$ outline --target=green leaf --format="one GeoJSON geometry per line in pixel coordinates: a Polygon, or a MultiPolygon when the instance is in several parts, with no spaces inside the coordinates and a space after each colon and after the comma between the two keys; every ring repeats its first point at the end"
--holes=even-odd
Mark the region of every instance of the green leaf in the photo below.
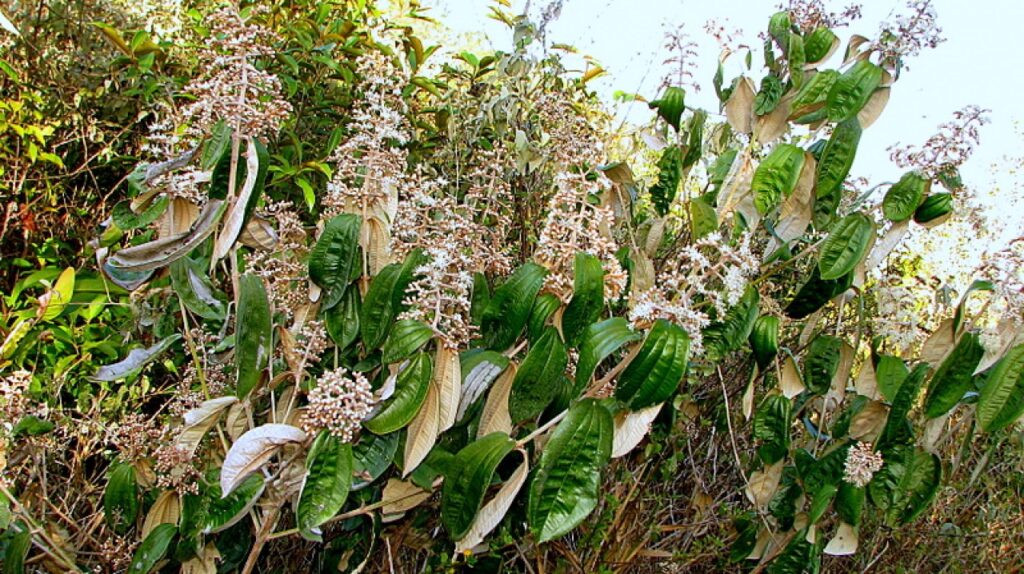
{"type": "Polygon", "coordinates": [[[875,474],[868,486],[868,492],[873,503],[885,513],[886,520],[890,525],[907,524],[923,512],[934,498],[941,480],[941,464],[938,458],[934,455],[910,446],[901,446],[882,451],[884,463],[882,468],[875,474]]]}
{"type": "Polygon", "coordinates": [[[537,417],[558,393],[568,360],[568,355],[564,344],[555,328],[548,326],[537,341],[532,344],[522,364],[516,372],[509,399],[509,410],[513,423],[537,417]]]}
{"type": "Polygon", "coordinates": [[[777,106],[784,91],[782,83],[776,75],[769,74],[762,79],[759,91],[755,96],[754,103],[754,111],[756,115],[762,116],[772,112],[777,106]]]}
{"type": "Polygon", "coordinates": [[[379,413],[370,420],[365,423],[366,428],[377,434],[387,434],[402,428],[409,424],[419,412],[427,395],[433,369],[432,361],[428,353],[420,352],[414,356],[398,374],[396,380],[394,393],[379,413]]]}
{"type": "Polygon", "coordinates": [[[160,355],[181,338],[180,334],[176,333],[148,348],[133,348],[124,359],[116,363],[100,367],[92,379],[99,382],[111,382],[123,379],[132,379],[139,374],[146,365],[160,355]]]}
{"type": "Polygon", "coordinates": [[[364,344],[368,350],[377,348],[385,341],[396,318],[404,308],[403,301],[406,289],[413,278],[415,270],[422,262],[422,252],[414,250],[402,264],[391,264],[383,268],[373,279],[362,303],[362,310],[360,318],[360,330],[364,344]]]}
{"type": "Polygon", "coordinates": [[[224,200],[211,198],[201,210],[197,219],[188,230],[176,235],[171,235],[141,244],[121,249],[109,257],[105,266],[121,274],[151,271],[167,265],[185,256],[202,243],[214,232],[226,209],[227,204],[224,200]]]}
{"type": "Polygon", "coordinates": [[[244,518],[255,504],[263,492],[266,485],[263,476],[258,472],[250,475],[225,497],[220,486],[215,480],[211,483],[205,495],[202,508],[198,517],[197,525],[201,532],[207,534],[219,532],[226,530],[244,518]]]}
{"type": "Polygon", "coordinates": [[[566,308],[562,318],[562,330],[567,344],[571,347],[577,345],[579,337],[586,328],[600,317],[604,304],[604,272],[600,259],[590,254],[582,252],[576,252],[574,267],[574,285],[573,296],[566,308]]]}
{"type": "Polygon", "coordinates": [[[324,318],[327,331],[331,338],[340,350],[347,348],[360,336],[360,320],[362,305],[359,289],[355,288],[348,288],[343,296],[341,302],[327,310],[323,311],[324,318]]]}
{"type": "Polygon", "coordinates": [[[946,414],[960,401],[973,385],[973,374],[985,352],[977,335],[973,333],[965,333],[949,356],[944,361],[932,377],[924,404],[924,414],[931,419],[946,414]]]}
{"type": "Polygon", "coordinates": [[[396,322],[389,336],[382,349],[382,363],[387,364],[396,363],[407,358],[415,353],[434,336],[435,332],[431,327],[420,321],[409,319],[404,319],[396,322]]]}
{"type": "Polygon", "coordinates": [[[658,162],[658,178],[656,182],[649,190],[652,201],[658,213],[663,216],[668,212],[669,207],[674,200],[682,177],[682,151],[677,145],[672,145],[665,148],[658,162]]]}
{"type": "Polygon", "coordinates": [[[118,463],[112,468],[104,495],[104,513],[108,524],[118,533],[123,534],[134,525],[138,512],[137,481],[134,467],[130,464],[118,463]]]}
{"type": "Polygon", "coordinates": [[[805,47],[806,61],[812,64],[819,63],[826,59],[832,53],[839,43],[839,39],[828,27],[818,27],[806,36],[804,43],[805,47]]]}
{"type": "Polygon", "coordinates": [[[309,255],[309,277],[316,284],[322,288],[321,305],[324,309],[332,307],[340,301],[351,279],[359,250],[359,236],[362,220],[359,216],[352,214],[343,214],[330,219],[325,225],[323,231],[309,255]]]}
{"type": "Polygon", "coordinates": [[[738,302],[728,311],[723,319],[708,326],[704,333],[704,344],[707,355],[711,360],[718,361],[729,353],[738,349],[748,340],[758,316],[760,299],[758,291],[752,287],[748,287],[738,302]]]}
{"type": "Polygon", "coordinates": [[[799,179],[804,163],[805,155],[803,149],[790,144],[781,144],[776,146],[757,168],[752,178],[752,191],[754,195],[754,204],[760,214],[766,214],[779,203],[783,197],[788,197],[793,191],[799,179]]]}
{"type": "Polygon", "coordinates": [[[755,321],[749,337],[750,344],[759,369],[763,372],[778,354],[779,317],[771,315],[763,315],[755,321]]]}
{"type": "Polygon", "coordinates": [[[657,110],[658,115],[661,117],[678,132],[679,129],[681,116],[685,109],[685,92],[682,88],[671,86],[666,88],[659,99],[650,102],[649,107],[657,110]]]}
{"type": "Polygon", "coordinates": [[[237,309],[235,350],[236,384],[236,395],[244,400],[257,385],[269,363],[272,352],[272,321],[268,299],[263,280],[258,276],[247,273],[240,276],[237,309]]]}
{"type": "Polygon", "coordinates": [[[44,322],[53,320],[63,312],[71,301],[74,294],[76,279],[76,271],[73,267],[68,267],[63,270],[43,297],[40,297],[40,301],[41,313],[40,320],[44,322]]]}
{"type": "Polygon", "coordinates": [[[132,230],[147,226],[156,220],[166,209],[169,204],[169,199],[167,195],[162,195],[151,202],[141,213],[136,213],[130,208],[131,200],[125,200],[115,205],[111,212],[115,225],[122,230],[132,230]]]}
{"type": "MultiPolygon", "coordinates": [[[[793,86],[798,88],[803,84],[804,78],[804,74],[803,70],[807,60],[805,43],[803,37],[797,33],[791,32],[789,36],[789,48],[786,55],[788,61],[789,77],[790,81],[793,86]]],[[[785,91],[784,87],[780,83],[779,88],[779,100],[785,91]]],[[[773,106],[773,110],[778,106],[773,106]]]]}
{"type": "Polygon", "coordinates": [[[876,447],[880,450],[884,450],[892,446],[905,443],[910,444],[913,440],[913,430],[907,417],[916,402],[925,378],[931,368],[925,363],[918,363],[900,386],[891,404],[886,423],[876,443],[876,447]]]}
{"type": "Polygon", "coordinates": [[[781,394],[768,394],[757,408],[753,421],[753,436],[755,440],[761,441],[756,453],[767,467],[783,459],[788,453],[790,441],[790,430],[792,414],[792,402],[781,394]]]}
{"type": "Polygon", "coordinates": [[[689,209],[689,213],[693,228],[692,232],[695,239],[699,239],[717,230],[718,226],[717,213],[715,209],[709,202],[706,196],[699,196],[690,201],[688,205],[689,209]]]}
{"type": "Polygon", "coordinates": [[[319,538],[317,528],[340,511],[346,500],[350,489],[353,472],[353,459],[351,445],[334,436],[327,431],[321,431],[311,446],[306,461],[306,477],[303,483],[296,512],[297,526],[306,537],[319,538]]]}
{"type": "Polygon", "coordinates": [[[1024,344],[1012,347],[992,369],[981,391],[977,407],[977,416],[983,430],[987,432],[995,432],[1011,424],[1019,418],[1024,411],[1024,362],[1024,344]]]}
{"type": "Polygon", "coordinates": [[[353,491],[364,488],[384,474],[391,467],[399,445],[399,432],[384,435],[366,434],[361,436],[359,441],[353,448],[353,456],[354,478],[352,486],[353,491]]]}
{"type": "Polygon", "coordinates": [[[224,320],[227,312],[227,306],[221,298],[222,294],[213,285],[199,262],[186,257],[173,262],[170,267],[171,283],[175,293],[189,311],[205,319],[220,322],[224,320]]]}
{"type": "Polygon", "coordinates": [[[214,169],[230,148],[232,136],[232,129],[224,120],[220,120],[211,130],[211,136],[204,143],[200,161],[200,165],[203,171],[210,171],[214,169]]]}
{"type": "Polygon", "coordinates": [[[531,341],[536,339],[541,336],[549,320],[554,313],[562,304],[561,300],[555,295],[551,293],[542,293],[536,298],[528,319],[527,332],[528,337],[531,341]]]}
{"type": "Polygon", "coordinates": [[[579,358],[577,363],[574,390],[576,395],[586,388],[600,363],[625,344],[642,338],[641,334],[633,331],[624,317],[614,317],[604,321],[590,325],[581,336],[581,341],[579,349],[579,358]]]}
{"type": "Polygon", "coordinates": [[[791,103],[791,112],[789,118],[799,124],[810,123],[825,118],[825,103],[829,92],[840,76],[839,72],[835,70],[824,70],[814,74],[804,83],[791,103]]]}
{"type": "Polygon", "coordinates": [[[127,571],[133,574],[147,574],[153,571],[156,566],[165,556],[172,541],[177,534],[179,528],[169,523],[163,523],[154,528],[138,547],[127,571]]]}
{"type": "Polygon", "coordinates": [[[456,454],[443,483],[441,503],[441,520],[453,540],[461,539],[468,533],[479,510],[499,464],[515,447],[515,442],[502,432],[493,432],[469,444],[456,454]]]}
{"type": "Polygon", "coordinates": [[[595,399],[589,398],[579,402],[570,409],[566,417],[555,429],[541,455],[537,471],[531,484],[527,506],[527,515],[530,528],[538,542],[545,542],[568,533],[592,512],[598,503],[601,470],[610,458],[614,427],[611,413],[595,399]]]}
{"type": "Polygon", "coordinates": [[[935,193],[930,195],[918,206],[913,215],[914,221],[922,225],[929,224],[926,227],[937,225],[946,219],[943,219],[952,213],[954,208],[953,201],[953,197],[951,193],[935,193]]]}
{"type": "Polygon", "coordinates": [[[46,434],[55,429],[56,425],[52,421],[46,420],[34,415],[28,415],[21,418],[13,427],[10,432],[12,438],[17,438],[21,436],[38,436],[46,434]]]}
{"type": "Polygon", "coordinates": [[[827,116],[829,120],[838,122],[856,118],[857,114],[865,105],[873,92],[880,85],[883,75],[883,69],[867,60],[858,60],[853,66],[840,76],[829,92],[826,103],[827,116]]]}
{"type": "Polygon", "coordinates": [[[906,220],[912,217],[924,198],[930,190],[931,181],[915,172],[908,172],[902,176],[900,180],[889,188],[883,200],[882,206],[885,217],[891,221],[898,222],[906,220]]]}
{"type": "Polygon", "coordinates": [[[818,396],[828,391],[839,365],[842,345],[842,339],[827,335],[819,335],[811,343],[804,361],[804,381],[809,391],[818,396]]]}
{"type": "Polygon", "coordinates": [[[638,410],[662,402],[671,396],[683,379],[688,362],[690,340],[685,330],[660,318],[651,329],[638,353],[619,376],[615,394],[616,398],[627,404],[631,410],[638,410]]]}
{"type": "Polygon", "coordinates": [[[845,217],[836,224],[822,245],[819,253],[818,264],[821,278],[826,280],[837,279],[850,273],[865,257],[875,238],[876,232],[874,222],[867,216],[861,213],[854,213],[845,217]]]}
{"type": "MultiPolygon", "coordinates": [[[[808,528],[805,527],[794,534],[784,549],[768,564],[767,574],[800,574],[804,572],[816,572],[818,569],[817,565],[820,561],[820,554],[815,552],[815,545],[807,541],[808,528]]],[[[819,534],[819,540],[823,536],[819,534]]]]}
{"type": "Polygon", "coordinates": [[[10,537],[5,548],[3,560],[3,572],[7,574],[22,574],[25,572],[24,563],[31,548],[32,543],[31,530],[27,527],[19,523],[18,529],[17,533],[10,537]]]}
{"type": "Polygon", "coordinates": [[[823,150],[817,165],[816,182],[816,197],[821,198],[830,195],[842,186],[849,173],[855,158],[862,131],[858,120],[854,117],[837,125],[823,150]]]}
{"type": "Polygon", "coordinates": [[[877,384],[882,396],[887,400],[891,402],[895,400],[900,387],[907,378],[910,372],[903,361],[897,357],[886,355],[880,355],[875,367],[877,384]]]}
{"type": "Polygon", "coordinates": [[[859,525],[862,514],[863,505],[866,495],[866,489],[863,487],[858,487],[845,481],[840,481],[834,505],[835,510],[841,521],[855,526],[859,525]]]}
{"type": "Polygon", "coordinates": [[[499,287],[495,290],[489,303],[482,316],[481,329],[485,346],[491,350],[503,351],[513,345],[527,324],[534,301],[543,284],[547,272],[545,268],[529,261],[520,267],[499,287]]]}

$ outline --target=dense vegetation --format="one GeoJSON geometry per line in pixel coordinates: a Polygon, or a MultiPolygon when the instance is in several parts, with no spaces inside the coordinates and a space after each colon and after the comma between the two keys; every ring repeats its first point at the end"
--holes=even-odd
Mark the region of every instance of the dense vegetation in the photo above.
{"type": "Polygon", "coordinates": [[[4,206],[0,351],[0,519],[3,572],[524,571],[808,571],[906,567],[925,571],[1009,568],[1021,564],[1021,416],[1024,411],[1024,281],[1020,241],[988,255],[965,293],[926,310],[887,285],[915,263],[899,246],[909,234],[941,232],[946,221],[971,217],[970,193],[957,174],[977,140],[984,111],[969,107],[926,144],[893,153],[906,172],[898,181],[864,185],[849,174],[864,130],[879,120],[908,58],[940,41],[930,4],[919,2],[875,38],[837,35],[858,12],[828,13],[819,1],[793,2],[772,16],[758,51],[723,41],[723,62],[745,58],[741,77],[726,79],[723,64],[711,83],[721,107],[709,111],[687,106],[687,44],[675,37],[677,72],[647,100],[651,119],[635,131],[617,128],[587,83],[602,71],[569,72],[554,51],[536,49],[538,29],[497,1],[491,11],[515,39],[511,52],[476,53],[431,46],[422,33],[432,26],[415,4],[387,17],[368,2],[128,3],[18,3],[3,9],[0,51],[0,185],[4,206]]]}

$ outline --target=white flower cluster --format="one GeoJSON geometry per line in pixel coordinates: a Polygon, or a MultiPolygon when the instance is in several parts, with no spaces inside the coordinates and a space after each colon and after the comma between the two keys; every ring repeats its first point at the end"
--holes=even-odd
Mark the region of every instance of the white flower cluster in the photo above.
{"type": "Polygon", "coordinates": [[[4,377],[0,378],[0,420],[8,431],[26,413],[27,401],[26,393],[31,381],[31,373],[24,370],[17,370],[4,377]]]}
{"type": "Polygon", "coordinates": [[[849,449],[845,462],[843,480],[848,483],[858,487],[863,487],[869,484],[874,474],[882,468],[884,461],[881,453],[875,452],[871,443],[863,442],[858,442],[849,449]]]}
{"type": "Polygon", "coordinates": [[[605,275],[606,298],[615,300],[624,289],[627,276],[615,255],[619,247],[609,233],[614,220],[612,209],[595,206],[588,201],[589,196],[599,194],[606,190],[606,182],[602,180],[589,181],[585,175],[562,173],[556,178],[557,190],[548,203],[547,213],[539,238],[535,259],[549,270],[545,283],[545,289],[565,300],[571,296],[573,287],[573,272],[576,252],[585,252],[601,260],[605,275]]]}
{"type": "Polygon", "coordinates": [[[364,375],[356,372],[349,374],[345,368],[325,372],[318,380],[317,385],[307,394],[309,403],[304,415],[303,427],[307,432],[314,433],[325,430],[347,442],[352,442],[359,430],[362,422],[371,412],[374,402],[372,388],[364,375]]]}
{"type": "Polygon", "coordinates": [[[931,331],[929,321],[935,318],[935,310],[929,314],[929,306],[934,303],[933,293],[926,283],[922,283],[916,278],[889,277],[884,285],[875,290],[877,305],[877,310],[872,319],[874,333],[883,337],[896,353],[902,356],[908,356],[917,345],[922,342],[925,335],[931,331]]]}
{"type": "Polygon", "coordinates": [[[902,63],[906,58],[918,55],[923,49],[936,47],[945,40],[937,23],[938,19],[932,0],[908,0],[909,14],[902,14],[887,22],[882,23],[878,39],[873,46],[879,53],[882,62],[902,63]]]}
{"type": "Polygon", "coordinates": [[[253,59],[274,53],[268,45],[278,37],[269,29],[244,21],[235,8],[224,8],[208,16],[211,34],[206,48],[201,51],[204,74],[187,85],[186,89],[196,100],[184,109],[184,116],[202,130],[208,131],[221,119],[237,130],[239,134],[254,136],[276,132],[280,125],[291,113],[291,105],[281,97],[281,84],[277,77],[256,67],[253,59]]]}
{"type": "Polygon", "coordinates": [[[1024,237],[1018,237],[1011,242],[1007,248],[986,257],[984,262],[975,273],[993,283],[993,299],[988,308],[988,313],[993,316],[1015,321],[1018,327],[1024,325],[1024,237]]]}
{"type": "Polygon", "coordinates": [[[655,287],[639,294],[635,300],[629,316],[635,328],[645,328],[658,319],[665,319],[682,327],[690,335],[691,352],[696,355],[703,351],[703,330],[711,321],[704,308],[713,307],[720,318],[743,296],[750,279],[758,270],[758,263],[750,248],[750,234],[743,234],[732,247],[716,231],[681,250],[678,256],[667,261],[657,278],[655,287]]]}
{"type": "Polygon", "coordinates": [[[470,340],[474,328],[470,324],[471,295],[473,286],[473,276],[468,270],[472,264],[472,258],[446,247],[433,247],[425,250],[430,260],[416,269],[416,274],[420,276],[408,286],[404,303],[410,307],[399,319],[412,319],[421,321],[431,326],[441,337],[443,344],[453,351],[470,340]]]}

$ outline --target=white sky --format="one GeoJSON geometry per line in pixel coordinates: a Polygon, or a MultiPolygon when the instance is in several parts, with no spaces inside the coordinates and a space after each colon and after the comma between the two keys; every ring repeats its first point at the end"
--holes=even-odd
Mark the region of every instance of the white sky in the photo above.
{"type": "MultiPolygon", "coordinates": [[[[1024,0],[933,0],[947,42],[908,61],[880,120],[864,133],[852,175],[866,177],[873,183],[896,180],[903,171],[889,161],[888,146],[897,143],[920,145],[958,110],[972,103],[991,110],[991,123],[981,129],[982,144],[962,171],[966,183],[982,193],[996,186],[1017,198],[1024,197],[1021,175],[1009,172],[1006,158],[1022,158],[1024,107],[1021,103],[1024,79],[1013,63],[1024,24],[1024,0]]],[[[684,22],[699,51],[696,80],[703,88],[699,94],[688,93],[687,104],[717,111],[717,100],[710,84],[719,50],[715,42],[703,32],[705,21],[716,19],[728,28],[740,28],[748,43],[758,43],[757,34],[764,29],[779,0],[564,0],[562,14],[548,29],[548,43],[568,43],[594,58],[610,73],[590,83],[609,105],[614,91],[637,92],[653,100],[664,71],[661,63],[667,56],[663,46],[665,29],[684,22]]],[[[503,25],[487,17],[490,0],[421,0],[422,5],[432,7],[429,13],[458,34],[472,34],[495,49],[510,50],[512,36],[503,25]]],[[[904,0],[862,0],[863,18],[838,34],[844,39],[851,31],[874,37],[880,22],[905,6],[904,0]]],[[[1009,228],[1020,228],[1024,214],[1015,208],[995,210],[991,215],[1009,228]]],[[[651,112],[619,110],[642,122],[651,112]]],[[[549,3],[544,0],[533,0],[532,12],[549,3]]],[[[835,0],[829,4],[835,10],[850,2],[835,0]]],[[[512,0],[516,12],[522,11],[523,0],[512,0]]],[[[726,84],[739,72],[726,70],[726,84]]],[[[827,64],[837,67],[842,51],[827,64]]],[[[759,63],[760,50],[754,56],[755,68],[759,63]]]]}

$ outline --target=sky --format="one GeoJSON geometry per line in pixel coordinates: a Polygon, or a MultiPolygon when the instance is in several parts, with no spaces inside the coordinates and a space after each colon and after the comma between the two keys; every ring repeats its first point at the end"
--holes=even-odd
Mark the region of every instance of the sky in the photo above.
{"type": "MultiPolygon", "coordinates": [[[[981,129],[981,145],[961,171],[966,183],[984,196],[997,187],[1000,194],[986,199],[990,216],[1010,229],[1021,229],[1024,217],[1019,204],[1013,209],[1003,209],[1009,195],[1019,201],[1024,197],[1024,177],[1007,167],[1024,157],[1024,107],[1021,103],[1024,79],[1013,63],[1024,19],[1024,2],[1017,0],[933,0],[946,42],[909,60],[879,121],[865,131],[851,175],[867,177],[872,184],[897,180],[903,171],[890,161],[887,149],[894,144],[922,144],[944,122],[951,120],[953,112],[973,103],[989,110],[990,123],[981,129]]],[[[719,48],[704,31],[705,22],[714,19],[731,29],[739,28],[749,43],[755,44],[779,0],[566,0],[560,15],[547,29],[548,43],[567,43],[593,58],[609,73],[590,82],[602,99],[631,121],[645,122],[651,114],[643,104],[617,104],[612,101],[614,91],[635,92],[653,100],[665,70],[664,32],[682,24],[698,47],[696,82],[706,87],[698,93],[687,93],[687,104],[717,111],[718,103],[711,84],[719,48]]],[[[511,49],[511,35],[505,26],[488,18],[489,0],[421,0],[421,4],[455,33],[483,46],[504,50],[511,49]]],[[[863,17],[839,32],[845,43],[827,64],[838,67],[848,34],[854,32],[874,37],[880,23],[905,7],[905,0],[861,0],[863,17]]],[[[835,11],[849,3],[841,0],[827,3],[835,11]]],[[[513,0],[513,13],[521,12],[525,1],[513,0]]],[[[548,1],[532,0],[532,15],[548,1]]],[[[740,71],[726,69],[726,83],[740,71]]]]}

